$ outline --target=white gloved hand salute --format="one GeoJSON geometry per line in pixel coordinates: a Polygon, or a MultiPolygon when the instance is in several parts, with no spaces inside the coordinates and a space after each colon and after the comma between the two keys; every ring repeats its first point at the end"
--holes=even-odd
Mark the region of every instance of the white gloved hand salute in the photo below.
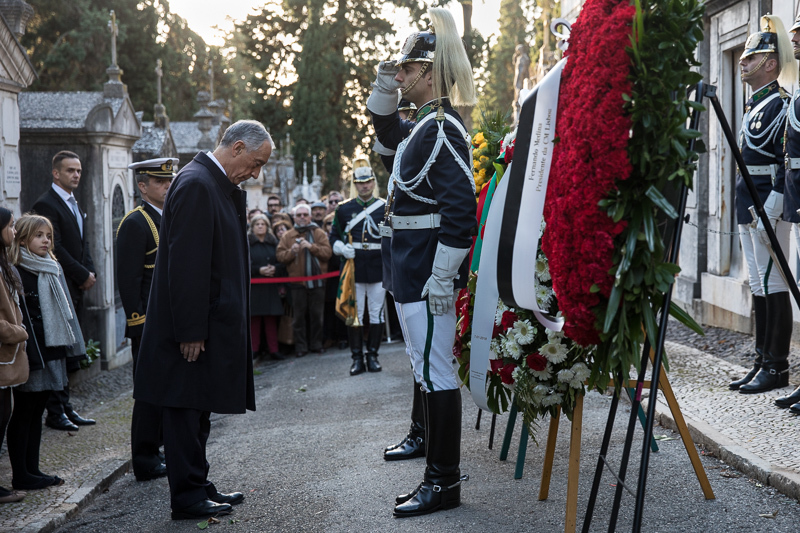
{"type": "Polygon", "coordinates": [[[367,109],[373,113],[384,116],[391,115],[397,111],[397,106],[399,98],[398,92],[400,84],[394,79],[399,71],[399,66],[393,61],[382,61],[379,63],[376,80],[372,85],[373,89],[367,101],[367,109]]]}
{"type": "Polygon", "coordinates": [[[435,255],[431,275],[425,284],[421,296],[424,300],[427,294],[430,311],[433,315],[444,315],[453,306],[454,298],[454,279],[458,277],[458,271],[461,264],[469,252],[469,248],[462,249],[449,247],[439,242],[435,255]]]}
{"type": "MultiPolygon", "coordinates": [[[[780,219],[783,213],[783,194],[777,192],[773,190],[769,194],[764,204],[764,210],[768,218],[773,229],[774,230],[776,226],[776,222],[780,219]]],[[[759,217],[757,225],[757,229],[759,238],[763,244],[768,245],[769,243],[769,239],[762,221],[759,217]]]]}

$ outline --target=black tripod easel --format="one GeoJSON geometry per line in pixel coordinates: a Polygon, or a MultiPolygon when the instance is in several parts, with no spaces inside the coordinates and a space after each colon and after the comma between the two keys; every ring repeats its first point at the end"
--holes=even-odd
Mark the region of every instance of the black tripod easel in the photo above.
{"type": "MultiPolygon", "coordinates": [[[[608,530],[615,532],[623,488],[635,496],[635,504],[632,531],[637,533],[641,531],[647,477],[649,465],[650,451],[649,443],[652,438],[665,339],[672,291],[672,286],[664,295],[659,322],[658,336],[652,348],[654,353],[652,359],[653,365],[646,421],[643,426],[644,433],[638,480],[635,490],[624,484],[636,422],[636,413],[641,402],[641,393],[634,396],[620,465],[619,473],[614,473],[606,457],[619,399],[616,393],[612,400],[582,529],[583,533],[589,532],[604,467],[608,468],[617,481],[608,530]]],[[[748,170],[716,94],[716,87],[700,82],[693,89],[695,102],[701,103],[706,97],[711,102],[743,178],[753,199],[755,211],[763,224],[779,266],[784,274],[791,276],[789,267],[748,170]]],[[[673,263],[677,262],[688,190],[685,184],[681,187],[678,211],[679,215],[667,251],[667,260],[673,263]]],[[[642,390],[647,365],[651,355],[651,339],[647,338],[644,345],[637,385],[638,392],[642,390]]],[[[693,109],[690,120],[690,128],[697,129],[701,112],[693,109]]],[[[794,283],[788,283],[796,303],[800,306],[800,291],[794,283]]],[[[694,140],[690,140],[689,149],[694,149],[694,140]]]]}

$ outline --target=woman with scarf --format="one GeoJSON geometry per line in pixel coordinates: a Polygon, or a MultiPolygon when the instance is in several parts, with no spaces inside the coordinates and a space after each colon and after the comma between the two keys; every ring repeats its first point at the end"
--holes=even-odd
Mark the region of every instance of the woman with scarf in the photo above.
{"type": "MultiPolygon", "coordinates": [[[[327,272],[327,264],[332,252],[327,236],[324,231],[311,221],[309,205],[302,204],[296,206],[293,211],[295,226],[283,235],[277,249],[277,259],[286,266],[289,277],[307,277],[314,276],[327,272]]],[[[293,332],[296,356],[303,357],[310,351],[321,354],[323,352],[322,339],[325,290],[324,278],[291,283],[291,299],[293,307],[293,332]],[[308,324],[306,319],[308,313],[308,324]]]]}
{"type": "MultiPolygon", "coordinates": [[[[12,412],[12,387],[24,383],[28,378],[29,367],[25,347],[28,335],[22,323],[22,316],[19,300],[22,288],[16,269],[8,262],[7,248],[12,245],[15,233],[13,212],[0,206],[0,239],[3,243],[0,247],[0,296],[0,443],[2,443],[12,412]]],[[[14,490],[12,491],[0,486],[0,503],[20,502],[25,496],[26,492],[14,490]]]]}
{"type": "Polygon", "coordinates": [[[15,407],[9,424],[7,442],[12,471],[12,485],[14,489],[33,490],[64,484],[63,480],[57,476],[44,474],[39,469],[39,453],[42,429],[42,417],[50,391],[62,390],[67,384],[66,357],[85,353],[83,339],[69,294],[64,275],[53,253],[53,227],[46,217],[28,214],[21,216],[15,227],[17,231],[10,253],[11,260],[18,268],[24,293],[22,309],[24,323],[31,336],[26,346],[30,367],[30,375],[27,382],[15,388],[13,392],[15,407]]]}
{"type": "MultiPolygon", "coordinates": [[[[258,353],[267,354],[269,358],[280,360],[286,358],[280,354],[278,347],[278,319],[285,313],[280,293],[283,284],[273,283],[267,284],[254,282],[251,286],[251,341],[254,358],[258,353]],[[261,337],[262,329],[264,334],[267,346],[265,351],[261,346],[261,337]]],[[[253,216],[250,222],[249,234],[251,277],[254,281],[259,279],[285,276],[285,267],[277,261],[276,248],[279,242],[270,229],[269,219],[264,214],[258,214],[253,216]]]]}

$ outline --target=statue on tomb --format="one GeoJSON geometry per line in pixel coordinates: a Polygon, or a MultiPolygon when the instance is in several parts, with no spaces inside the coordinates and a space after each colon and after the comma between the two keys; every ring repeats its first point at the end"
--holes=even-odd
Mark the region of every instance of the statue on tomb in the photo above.
{"type": "Polygon", "coordinates": [[[521,108],[519,101],[520,93],[523,89],[525,80],[529,79],[530,58],[527,52],[527,47],[522,44],[518,44],[515,49],[515,53],[513,57],[514,67],[514,99],[512,103],[514,114],[514,124],[518,122],[519,115],[521,108]]]}

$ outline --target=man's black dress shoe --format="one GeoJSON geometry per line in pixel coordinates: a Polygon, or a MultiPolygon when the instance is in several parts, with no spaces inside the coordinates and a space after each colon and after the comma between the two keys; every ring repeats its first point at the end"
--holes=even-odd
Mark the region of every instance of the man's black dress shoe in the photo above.
{"type": "Polygon", "coordinates": [[[138,473],[134,472],[137,481],[147,481],[163,477],[167,475],[167,471],[166,466],[163,462],[148,472],[138,473]]]}
{"type": "Polygon", "coordinates": [[[235,492],[228,494],[221,493],[217,492],[215,496],[208,498],[212,501],[217,503],[222,504],[238,505],[244,501],[244,494],[240,492],[235,492]]]}
{"type": "Polygon", "coordinates": [[[774,402],[777,407],[782,408],[789,408],[796,403],[800,402],[800,387],[797,387],[794,391],[787,396],[777,397],[774,402]]]}
{"type": "Polygon", "coordinates": [[[197,519],[214,516],[226,515],[232,513],[232,508],[230,504],[219,504],[209,500],[202,500],[188,507],[176,510],[172,510],[171,516],[172,520],[197,519]]]}
{"type": "Polygon", "coordinates": [[[78,431],[79,427],[71,422],[68,417],[64,414],[54,416],[49,414],[45,419],[45,425],[53,429],[67,431],[78,431]]]}
{"type": "Polygon", "coordinates": [[[82,417],[76,412],[74,410],[66,412],[67,418],[74,424],[78,426],[87,425],[95,425],[96,421],[93,419],[89,419],[82,417]]]}

